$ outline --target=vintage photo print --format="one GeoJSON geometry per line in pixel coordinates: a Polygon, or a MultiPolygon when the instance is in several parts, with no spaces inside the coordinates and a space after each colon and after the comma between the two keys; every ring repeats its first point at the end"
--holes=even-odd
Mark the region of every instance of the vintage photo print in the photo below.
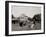
{"type": "Polygon", "coordinates": [[[9,2],[7,3],[8,7],[7,5],[8,9],[7,9],[9,14],[8,15],[8,23],[10,23],[6,26],[8,26],[7,30],[8,28],[8,35],[23,34],[26,34],[31,33],[29,34],[33,34],[37,33],[35,34],[40,33],[44,33],[44,26],[45,28],[44,21],[44,16],[45,18],[44,13],[44,3],[35,3],[31,2],[33,3],[29,2],[16,2],[12,1],[14,2],[9,2]]]}

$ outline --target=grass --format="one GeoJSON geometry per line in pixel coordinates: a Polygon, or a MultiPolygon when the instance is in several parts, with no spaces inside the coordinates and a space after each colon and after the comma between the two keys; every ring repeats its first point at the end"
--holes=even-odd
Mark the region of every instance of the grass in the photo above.
{"type": "Polygon", "coordinates": [[[12,31],[23,31],[27,30],[25,31],[30,30],[40,30],[41,28],[41,24],[36,22],[36,26],[35,24],[33,28],[31,28],[32,23],[29,23],[25,25],[27,26],[20,27],[19,24],[20,23],[12,24],[12,31]]]}

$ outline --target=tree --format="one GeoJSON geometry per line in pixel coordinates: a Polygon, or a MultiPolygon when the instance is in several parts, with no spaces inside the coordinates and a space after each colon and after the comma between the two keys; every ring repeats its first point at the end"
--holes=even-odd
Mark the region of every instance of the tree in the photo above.
{"type": "Polygon", "coordinates": [[[12,13],[12,18],[15,18],[13,15],[12,13]]]}
{"type": "Polygon", "coordinates": [[[41,14],[38,14],[33,17],[33,21],[37,21],[39,23],[40,22],[41,24],[41,14]]]}

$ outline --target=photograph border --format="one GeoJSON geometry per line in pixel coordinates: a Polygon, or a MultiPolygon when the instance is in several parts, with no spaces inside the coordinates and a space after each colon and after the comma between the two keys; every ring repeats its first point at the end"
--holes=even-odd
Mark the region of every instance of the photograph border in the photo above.
{"type": "Polygon", "coordinates": [[[5,36],[13,36],[24,35],[29,35],[40,34],[45,34],[45,3],[33,2],[28,2],[16,1],[5,1],[5,36]],[[9,3],[22,3],[33,4],[40,4],[41,6],[41,3],[44,7],[44,32],[42,33],[33,33],[21,34],[15,34],[9,35],[9,3]]]}

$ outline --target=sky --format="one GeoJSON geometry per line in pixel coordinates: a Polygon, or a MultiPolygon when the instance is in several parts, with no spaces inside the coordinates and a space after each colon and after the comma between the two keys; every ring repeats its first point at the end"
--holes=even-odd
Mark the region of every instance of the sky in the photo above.
{"type": "Polygon", "coordinates": [[[26,14],[25,15],[32,18],[35,14],[40,14],[41,12],[41,7],[31,6],[20,6],[12,5],[11,10],[12,13],[14,17],[18,17],[22,14],[26,14]]]}

